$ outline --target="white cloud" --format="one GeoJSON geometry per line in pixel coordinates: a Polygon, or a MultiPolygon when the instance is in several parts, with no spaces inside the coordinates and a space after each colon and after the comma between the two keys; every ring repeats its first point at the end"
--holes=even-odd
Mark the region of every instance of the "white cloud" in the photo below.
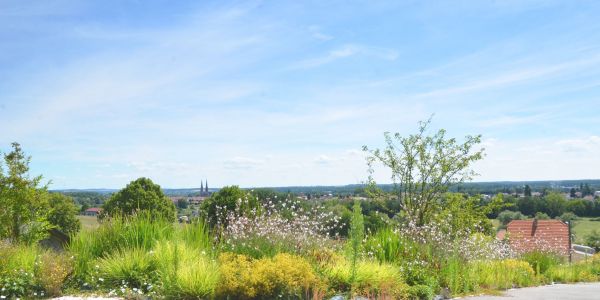
{"type": "Polygon", "coordinates": [[[264,160],[246,157],[242,157],[238,156],[224,161],[223,164],[226,169],[237,170],[245,170],[254,169],[261,166],[265,165],[266,161],[264,160]]]}
{"type": "Polygon", "coordinates": [[[376,47],[352,44],[347,44],[331,50],[324,56],[302,60],[292,65],[292,69],[308,69],[317,67],[331,63],[341,59],[349,58],[357,55],[361,55],[369,57],[374,57],[379,59],[392,61],[398,59],[398,53],[396,50],[388,48],[376,47]]]}

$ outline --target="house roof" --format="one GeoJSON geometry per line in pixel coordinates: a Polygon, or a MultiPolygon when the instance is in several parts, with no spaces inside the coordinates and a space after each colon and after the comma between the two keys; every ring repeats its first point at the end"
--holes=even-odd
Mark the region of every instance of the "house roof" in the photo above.
{"type": "Polygon", "coordinates": [[[102,208],[93,207],[95,208],[90,208],[86,209],[86,212],[95,212],[100,213],[102,210],[102,208]]]}
{"type": "Polygon", "coordinates": [[[511,246],[516,250],[522,252],[526,252],[536,250],[557,252],[563,254],[567,254],[570,248],[569,233],[569,226],[560,220],[513,220],[507,226],[507,232],[511,246]]]}

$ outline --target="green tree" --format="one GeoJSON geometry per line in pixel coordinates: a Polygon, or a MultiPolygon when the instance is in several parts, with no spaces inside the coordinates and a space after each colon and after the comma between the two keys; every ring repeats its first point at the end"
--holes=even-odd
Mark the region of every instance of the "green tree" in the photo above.
{"type": "Polygon", "coordinates": [[[374,185],[373,175],[375,163],[380,163],[391,170],[395,191],[407,218],[418,225],[425,225],[439,208],[439,199],[451,186],[471,179],[476,173],[470,169],[471,164],[483,158],[483,149],[473,150],[481,141],[481,136],[466,136],[464,142],[460,143],[454,138],[446,138],[446,131],[441,129],[432,135],[427,135],[427,128],[431,120],[420,122],[418,133],[404,137],[399,133],[391,134],[387,131],[385,135],[386,148],[372,150],[363,145],[363,150],[368,153],[367,162],[369,169],[369,182],[374,185]]]}
{"type": "Polygon", "coordinates": [[[566,201],[563,196],[564,195],[554,192],[550,192],[544,199],[544,201],[546,205],[546,212],[550,217],[554,218],[564,213],[566,208],[566,201]]]}
{"type": "Polygon", "coordinates": [[[169,198],[165,196],[160,186],[154,183],[149,179],[143,177],[129,183],[125,188],[112,195],[110,199],[103,204],[103,211],[99,218],[118,216],[126,216],[144,212],[148,214],[154,219],[161,218],[174,222],[176,219],[176,209],[174,204],[169,198]]]}
{"type": "Polygon", "coordinates": [[[241,189],[237,186],[227,186],[212,194],[210,198],[207,199],[202,203],[201,208],[202,214],[211,226],[227,226],[227,213],[237,213],[241,215],[245,215],[259,208],[257,199],[251,194],[241,189]]]}
{"type": "Polygon", "coordinates": [[[78,210],[72,198],[59,193],[51,193],[49,201],[49,209],[47,217],[48,222],[67,235],[71,235],[76,233],[81,229],[81,224],[78,218],[76,217],[78,210]]]}
{"type": "Polygon", "coordinates": [[[550,215],[549,217],[546,213],[540,212],[536,212],[535,216],[534,217],[535,219],[542,220],[548,220],[550,219],[550,215]]]}
{"type": "Polygon", "coordinates": [[[189,205],[189,203],[187,199],[183,198],[177,200],[177,207],[180,209],[187,209],[189,205]]]}
{"type": "Polygon", "coordinates": [[[576,198],[576,192],[575,188],[571,188],[570,191],[570,198],[576,198]]]}
{"type": "Polygon", "coordinates": [[[523,220],[527,218],[528,217],[524,215],[520,212],[519,211],[515,212],[507,210],[505,210],[498,214],[498,220],[501,224],[504,227],[513,220],[523,220]]]}
{"type": "Polygon", "coordinates": [[[15,242],[25,240],[32,242],[43,237],[49,226],[46,219],[48,204],[47,186],[41,186],[42,176],[30,177],[29,172],[29,164],[32,157],[25,155],[19,143],[12,143],[12,151],[3,155],[6,172],[0,164],[0,239],[7,238],[15,242]],[[25,232],[29,237],[24,236],[25,232]]]}
{"type": "Polygon", "coordinates": [[[531,197],[532,195],[531,189],[529,185],[525,185],[524,192],[524,196],[527,197],[531,197]]]}

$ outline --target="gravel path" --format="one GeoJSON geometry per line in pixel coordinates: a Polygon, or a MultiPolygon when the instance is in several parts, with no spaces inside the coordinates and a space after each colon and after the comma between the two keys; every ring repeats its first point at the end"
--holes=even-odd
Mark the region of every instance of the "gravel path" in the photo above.
{"type": "Polygon", "coordinates": [[[508,290],[501,296],[486,296],[466,297],[461,299],[476,300],[531,300],[542,299],[547,300],[560,299],[577,300],[600,299],[600,283],[584,283],[580,284],[558,284],[546,286],[508,290]]]}

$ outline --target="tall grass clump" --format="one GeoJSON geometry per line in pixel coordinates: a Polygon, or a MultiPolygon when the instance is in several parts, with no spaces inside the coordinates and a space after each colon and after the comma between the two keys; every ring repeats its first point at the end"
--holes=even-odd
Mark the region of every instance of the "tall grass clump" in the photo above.
{"type": "Polygon", "coordinates": [[[376,232],[368,237],[364,246],[366,252],[368,256],[376,258],[379,262],[387,262],[391,263],[400,261],[404,250],[402,238],[397,230],[395,230],[390,226],[386,226],[376,232]]]}
{"type": "MultiPolygon", "coordinates": [[[[213,296],[220,278],[220,273],[218,263],[204,252],[184,242],[177,242],[161,241],[156,246],[153,256],[157,263],[159,276],[161,281],[161,294],[166,297],[172,299],[195,299],[208,298],[213,296]]],[[[199,229],[190,229],[194,231],[199,229]]]]}
{"type": "Polygon", "coordinates": [[[149,294],[153,292],[153,288],[158,279],[157,272],[157,262],[151,254],[145,250],[140,248],[136,249],[120,250],[97,260],[97,272],[98,286],[111,289],[111,294],[115,293],[122,294],[127,290],[131,289],[140,294],[149,294]],[[123,290],[118,293],[117,287],[123,290]]]}
{"type": "Polygon", "coordinates": [[[213,239],[207,223],[201,219],[195,221],[190,224],[185,224],[176,231],[176,239],[185,242],[189,246],[193,248],[205,250],[211,250],[213,247],[213,239]]]}
{"type": "Polygon", "coordinates": [[[130,217],[116,217],[105,220],[97,229],[89,231],[83,231],[72,237],[68,250],[71,252],[75,259],[74,272],[74,277],[81,281],[85,281],[92,269],[90,264],[97,258],[101,258],[117,252],[132,249],[138,249],[150,251],[156,242],[160,240],[168,240],[174,235],[174,229],[173,224],[165,220],[153,219],[149,216],[145,214],[141,214],[130,217]]]}
{"type": "Polygon", "coordinates": [[[353,212],[351,221],[351,225],[349,235],[350,252],[351,264],[351,279],[353,282],[356,276],[356,272],[357,262],[361,253],[364,236],[364,219],[361,208],[359,202],[355,202],[353,206],[353,212]]]}
{"type": "Polygon", "coordinates": [[[559,256],[552,252],[536,250],[525,253],[521,255],[521,260],[525,261],[530,264],[530,265],[536,273],[538,275],[544,274],[551,267],[559,264],[564,260],[559,256]]]}

